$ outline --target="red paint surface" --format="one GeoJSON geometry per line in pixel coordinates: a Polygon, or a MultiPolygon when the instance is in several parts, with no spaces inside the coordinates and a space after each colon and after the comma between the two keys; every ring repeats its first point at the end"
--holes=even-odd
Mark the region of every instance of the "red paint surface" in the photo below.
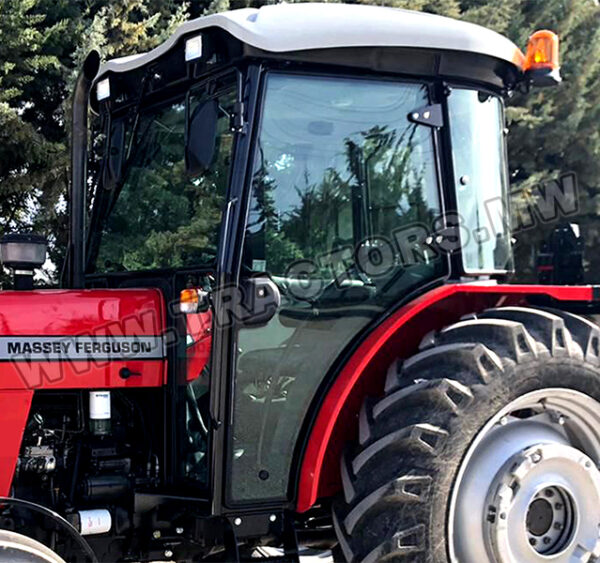
{"type": "MultiPolygon", "coordinates": [[[[162,296],[158,290],[148,289],[120,290],[84,290],[80,291],[40,290],[26,292],[0,291],[0,336],[147,336],[163,334],[165,329],[165,314],[162,296]]],[[[121,361],[103,362],[70,361],[0,362],[0,426],[2,433],[0,444],[0,496],[8,496],[33,395],[35,389],[106,388],[162,386],[166,381],[166,360],[125,360],[121,361]],[[118,374],[122,366],[142,375],[123,380],[118,374]]]]}
{"type": "Polygon", "coordinates": [[[0,496],[9,496],[13,476],[15,469],[22,438],[28,416],[33,394],[33,391],[1,391],[0,396],[0,427],[2,431],[2,438],[0,442],[0,496]]]}
{"type": "Polygon", "coordinates": [[[193,314],[186,315],[187,334],[193,339],[194,343],[187,346],[186,354],[187,358],[186,381],[190,382],[200,377],[204,368],[207,364],[210,357],[212,342],[212,324],[213,316],[210,310],[209,311],[193,314]]]}
{"type": "Polygon", "coordinates": [[[4,291],[0,293],[0,335],[53,335],[120,334],[114,331],[120,326],[122,335],[147,335],[160,334],[164,329],[164,314],[161,293],[156,289],[119,289],[113,290],[95,289],[93,290],[46,290],[24,291],[4,291]]]}
{"type": "Polygon", "coordinates": [[[79,389],[102,388],[155,387],[164,385],[166,378],[166,363],[161,360],[148,360],[140,361],[124,360],[107,362],[83,362],[79,361],[69,362],[5,362],[1,364],[0,393],[7,389],[17,390],[22,389],[38,390],[43,389],[79,389]],[[124,367],[135,373],[142,374],[125,380],[120,377],[119,372],[124,367]]]}
{"type": "MultiPolygon", "coordinates": [[[[126,289],[122,290],[39,290],[27,292],[0,291],[0,336],[82,336],[86,335],[105,336],[129,336],[162,335],[165,329],[165,315],[162,297],[157,289],[126,289]]],[[[124,360],[111,362],[57,361],[14,362],[6,361],[1,363],[0,390],[117,387],[143,387],[163,385],[166,381],[166,362],[162,360],[141,361],[124,360]],[[119,371],[123,366],[142,375],[123,380],[119,375],[119,371]]]]}
{"type": "Polygon", "coordinates": [[[445,285],[435,289],[401,308],[387,319],[367,337],[353,354],[338,376],[325,398],[311,432],[301,467],[298,492],[297,510],[302,513],[313,506],[319,497],[330,497],[339,490],[339,465],[342,449],[347,442],[355,438],[357,425],[356,418],[365,396],[382,394],[387,366],[396,358],[405,358],[415,353],[422,338],[432,330],[438,330],[459,319],[465,314],[479,312],[490,307],[526,304],[528,296],[543,295],[561,301],[593,301],[593,288],[589,286],[576,287],[500,285],[491,282],[486,283],[453,284],[445,285]]]}

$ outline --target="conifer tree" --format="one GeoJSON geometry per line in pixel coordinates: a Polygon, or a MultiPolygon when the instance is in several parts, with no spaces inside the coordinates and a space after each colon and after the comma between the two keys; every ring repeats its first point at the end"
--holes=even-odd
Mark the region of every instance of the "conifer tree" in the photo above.
{"type": "MultiPolygon", "coordinates": [[[[18,0],[0,0],[0,231],[33,229],[51,236],[53,260],[59,265],[66,242],[66,198],[68,182],[68,101],[80,63],[91,48],[99,48],[105,59],[145,51],[161,43],[184,19],[230,9],[267,4],[273,0],[18,0]]],[[[590,281],[600,279],[600,258],[594,250],[600,242],[600,157],[600,8],[595,0],[409,0],[349,0],[354,2],[426,11],[480,24],[505,34],[524,50],[529,35],[536,29],[546,28],[560,33],[564,84],[557,88],[534,90],[527,96],[516,93],[508,103],[507,118],[510,131],[508,139],[512,185],[523,198],[537,182],[549,180],[567,172],[575,172],[579,181],[581,216],[569,220],[580,221],[586,242],[590,281]]],[[[531,247],[536,248],[555,226],[550,223],[537,230],[518,234],[519,268],[531,282],[534,278],[531,247]]]]}
{"type": "Polygon", "coordinates": [[[60,106],[65,94],[59,81],[54,81],[60,73],[59,47],[60,37],[67,26],[66,21],[43,15],[43,3],[38,0],[1,0],[0,5],[0,232],[26,231],[41,225],[43,234],[51,234],[48,222],[39,225],[40,209],[44,204],[55,205],[63,189],[66,176],[65,146],[59,130],[61,126],[60,106]]]}

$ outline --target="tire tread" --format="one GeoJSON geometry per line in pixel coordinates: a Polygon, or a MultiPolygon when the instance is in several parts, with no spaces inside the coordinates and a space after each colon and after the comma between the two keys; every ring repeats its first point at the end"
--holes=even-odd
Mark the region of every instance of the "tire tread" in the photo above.
{"type": "MultiPolygon", "coordinates": [[[[470,412],[491,387],[501,390],[505,380],[520,366],[534,365],[547,358],[585,361],[600,367],[600,329],[590,321],[569,313],[543,308],[506,307],[487,310],[479,315],[472,315],[436,333],[427,334],[414,357],[392,363],[387,373],[383,398],[365,400],[359,416],[359,445],[353,450],[346,450],[341,460],[343,495],[333,504],[334,524],[342,552],[348,561],[377,561],[436,562],[444,560],[438,555],[445,544],[444,538],[430,539],[432,499],[437,493],[437,475],[452,474],[459,467],[460,459],[451,462],[451,440],[465,440],[478,429],[464,425],[470,412]],[[456,432],[462,423],[465,430],[456,432]]],[[[438,494],[449,496],[447,489],[438,494]]]]}

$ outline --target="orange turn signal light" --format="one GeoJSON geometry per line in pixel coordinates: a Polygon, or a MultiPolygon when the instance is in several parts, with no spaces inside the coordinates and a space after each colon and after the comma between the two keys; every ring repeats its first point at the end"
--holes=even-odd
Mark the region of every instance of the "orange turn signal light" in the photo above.
{"type": "Polygon", "coordinates": [[[188,314],[197,312],[199,307],[199,295],[197,289],[183,289],[180,294],[180,312],[188,314]]]}
{"type": "Polygon", "coordinates": [[[550,71],[558,70],[560,65],[559,60],[559,39],[557,34],[548,30],[541,30],[534,33],[529,39],[525,61],[523,69],[525,71],[545,70],[550,71]]]}

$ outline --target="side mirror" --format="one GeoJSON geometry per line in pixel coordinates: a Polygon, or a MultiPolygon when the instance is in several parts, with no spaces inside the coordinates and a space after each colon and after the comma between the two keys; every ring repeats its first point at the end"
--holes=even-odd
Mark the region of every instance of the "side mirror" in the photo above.
{"type": "Polygon", "coordinates": [[[105,168],[103,172],[103,185],[104,189],[111,190],[115,188],[122,180],[125,155],[126,121],[122,119],[114,122],[111,128],[109,142],[108,155],[105,168]]]}
{"type": "Polygon", "coordinates": [[[193,111],[188,121],[186,138],[185,157],[186,172],[191,176],[195,176],[204,172],[209,169],[215,157],[217,136],[217,129],[219,114],[219,106],[217,100],[208,100],[198,104],[193,111]]]}
{"type": "Polygon", "coordinates": [[[46,259],[47,243],[46,239],[42,236],[34,234],[6,234],[0,238],[0,259],[4,265],[12,270],[14,275],[14,289],[19,290],[29,290],[33,289],[33,276],[35,268],[40,268],[44,263],[46,259]]]}

